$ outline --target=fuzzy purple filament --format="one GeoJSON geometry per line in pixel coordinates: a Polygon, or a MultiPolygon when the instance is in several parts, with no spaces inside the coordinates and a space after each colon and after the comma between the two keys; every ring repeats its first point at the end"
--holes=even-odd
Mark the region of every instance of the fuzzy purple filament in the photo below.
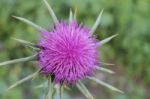
{"type": "Polygon", "coordinates": [[[43,32],[41,33],[43,37],[38,43],[41,48],[41,49],[39,53],[39,63],[41,68],[45,68],[41,71],[46,75],[47,75],[51,74],[55,76],[54,81],[57,83],[65,82],[66,83],[73,84],[77,81],[82,79],[89,75],[91,75],[96,66],[98,62],[98,58],[99,54],[97,50],[97,47],[96,43],[97,43],[96,39],[89,33],[90,31],[90,29],[85,26],[81,25],[82,24],[78,25],[76,21],[70,22],[72,23],[61,22],[55,25],[55,26],[51,32],[43,32]]]}

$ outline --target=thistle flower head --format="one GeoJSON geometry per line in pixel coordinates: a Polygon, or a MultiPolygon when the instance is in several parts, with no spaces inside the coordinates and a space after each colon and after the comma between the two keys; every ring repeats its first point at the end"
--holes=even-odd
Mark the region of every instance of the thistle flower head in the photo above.
{"type": "MultiPolygon", "coordinates": [[[[42,72],[45,76],[48,76],[48,86],[49,88],[48,93],[46,98],[50,97],[51,99],[52,97],[52,91],[54,87],[54,86],[51,82],[54,80],[55,83],[59,83],[60,84],[64,83],[71,84],[75,84],[78,89],[89,99],[93,99],[93,97],[86,87],[81,81],[84,78],[88,78],[88,79],[96,82],[97,83],[110,89],[118,92],[123,93],[122,91],[98,79],[94,77],[90,77],[94,70],[95,69],[109,73],[114,73],[114,72],[108,69],[102,67],[98,67],[98,63],[99,52],[97,48],[100,44],[101,46],[109,41],[117,35],[114,35],[105,39],[101,41],[97,41],[93,34],[97,28],[100,22],[101,17],[103,10],[101,11],[92,27],[93,28],[89,28],[84,25],[80,24],[78,24],[76,20],[73,19],[73,16],[72,11],[70,11],[69,22],[67,22],[63,21],[59,22],[55,14],[50,6],[46,0],[43,0],[49,11],[54,23],[53,29],[50,31],[48,31],[40,26],[24,18],[20,17],[13,16],[13,17],[22,21],[28,24],[36,29],[41,33],[42,37],[39,41],[37,45],[21,39],[14,39],[17,41],[31,48],[37,52],[36,54],[28,57],[16,59],[0,63],[0,67],[4,65],[12,64],[20,62],[25,62],[33,60],[38,60],[39,65],[40,69],[19,81],[9,87],[8,89],[11,89],[20,84],[28,80],[33,78],[42,72]]],[[[62,99],[62,88],[64,87],[59,86],[60,90],[60,99],[62,99]]],[[[106,63],[100,62],[104,65],[106,63]]]]}
{"type": "Polygon", "coordinates": [[[42,69],[44,70],[42,70],[45,75],[53,74],[55,77],[54,81],[58,83],[64,82],[72,84],[81,79],[82,79],[91,74],[98,62],[98,57],[97,44],[96,40],[90,33],[90,29],[83,25],[82,24],[78,25],[76,21],[69,22],[71,23],[63,22],[57,23],[51,32],[42,32],[42,34],[43,38],[39,41],[39,45],[41,48],[40,52],[39,53],[39,63],[42,69]]]}

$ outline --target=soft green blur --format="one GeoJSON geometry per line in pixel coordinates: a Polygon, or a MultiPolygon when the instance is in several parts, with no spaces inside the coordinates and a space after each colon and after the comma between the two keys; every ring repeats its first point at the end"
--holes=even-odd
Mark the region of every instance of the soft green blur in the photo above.
{"type": "MultiPolygon", "coordinates": [[[[77,9],[77,18],[79,23],[83,23],[90,27],[94,24],[94,22],[100,11],[104,8],[104,11],[101,24],[97,30],[95,34],[98,39],[101,40],[117,33],[120,35],[115,38],[110,42],[100,48],[101,54],[101,61],[115,64],[117,65],[105,67],[110,68],[117,73],[113,75],[108,75],[104,73],[98,73],[96,76],[115,86],[125,92],[125,94],[121,94],[111,91],[108,89],[91,82],[89,82],[86,84],[96,99],[150,99],[149,91],[150,87],[150,50],[150,1],[148,0],[49,0],[50,5],[51,5],[59,19],[63,20],[68,18],[70,8],[73,10],[77,9]]],[[[28,19],[48,29],[53,25],[51,17],[48,12],[42,0],[0,0],[0,62],[7,60],[28,56],[32,54],[32,50],[28,49],[12,39],[12,37],[19,38],[30,41],[36,43],[40,36],[38,32],[33,28],[17,20],[12,17],[14,15],[23,17],[28,19]]],[[[29,81],[13,89],[8,92],[5,91],[6,88],[20,79],[34,72],[37,68],[35,62],[31,62],[27,63],[22,63],[1,67],[0,68],[0,99],[43,99],[44,93],[44,89],[36,89],[33,87],[41,83],[46,79],[39,78],[35,78],[35,80],[29,81]]],[[[73,97],[75,97],[70,99],[86,99],[79,92],[76,88],[72,88],[74,91],[66,91],[73,97]]]]}

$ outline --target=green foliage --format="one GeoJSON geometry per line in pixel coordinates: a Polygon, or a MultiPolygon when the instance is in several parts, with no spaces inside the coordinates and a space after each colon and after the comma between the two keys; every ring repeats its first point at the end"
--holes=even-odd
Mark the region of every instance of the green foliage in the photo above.
{"type": "MultiPolygon", "coordinates": [[[[150,65],[149,67],[150,61],[150,56],[149,52],[150,48],[150,26],[149,28],[150,18],[149,7],[150,5],[149,0],[124,0],[126,1],[120,0],[56,0],[49,0],[49,2],[53,8],[56,13],[57,19],[67,19],[69,16],[69,11],[71,7],[73,12],[76,7],[77,9],[77,19],[79,19],[79,22],[83,22],[89,26],[92,26],[101,10],[104,8],[104,10],[101,21],[101,28],[97,29],[95,35],[101,40],[114,34],[118,33],[119,36],[107,44],[101,49],[103,57],[103,59],[109,59],[114,60],[114,63],[121,65],[122,70],[124,74],[128,75],[131,79],[140,81],[143,85],[150,84],[150,65]]],[[[31,51],[27,49],[19,43],[15,42],[10,38],[13,37],[18,38],[33,42],[37,42],[39,37],[39,33],[32,27],[28,25],[13,18],[12,16],[18,16],[26,18],[39,25],[48,29],[54,23],[50,16],[42,1],[43,0],[0,0],[0,62],[7,60],[21,57],[25,57],[31,55],[31,51]]],[[[6,68],[4,67],[0,68],[0,88],[1,86],[0,95],[0,99],[22,99],[23,95],[21,94],[26,92],[26,87],[17,88],[10,92],[9,91],[7,95],[3,95],[3,90],[7,88],[11,84],[17,81],[25,75],[29,74],[35,70],[34,66],[37,64],[26,63],[20,64],[12,65],[6,68]]],[[[137,99],[138,96],[140,99],[149,97],[145,95],[143,91],[141,92],[139,87],[133,84],[132,86],[134,90],[126,95],[118,95],[114,96],[114,99],[137,99]],[[131,93],[134,92],[134,95],[131,93]]],[[[34,92],[30,92],[32,88],[28,88],[30,93],[35,95],[27,96],[31,98],[37,99],[37,97],[42,92],[34,92]]],[[[116,78],[119,83],[123,80],[116,78]]]]}
{"type": "Polygon", "coordinates": [[[130,0],[127,1],[129,2],[119,2],[120,8],[118,7],[116,7],[116,12],[115,16],[117,20],[116,21],[116,28],[117,26],[116,32],[119,33],[120,33],[120,37],[117,39],[115,43],[120,42],[122,43],[115,45],[116,52],[118,53],[117,59],[122,58],[118,61],[120,61],[127,66],[124,67],[127,67],[127,73],[128,73],[135,76],[139,79],[143,79],[144,80],[148,83],[150,83],[150,76],[149,78],[150,72],[150,65],[149,67],[150,61],[149,62],[150,57],[148,49],[149,50],[150,48],[149,44],[150,32],[149,23],[150,21],[149,16],[150,18],[149,9],[149,0],[138,0],[134,2],[130,0]]]}

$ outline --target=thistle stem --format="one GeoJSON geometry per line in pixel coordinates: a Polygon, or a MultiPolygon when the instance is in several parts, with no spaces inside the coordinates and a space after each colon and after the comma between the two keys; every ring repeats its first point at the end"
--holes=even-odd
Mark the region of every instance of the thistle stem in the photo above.
{"type": "Polygon", "coordinates": [[[52,99],[54,99],[54,96],[56,92],[56,90],[54,88],[52,95],[52,99]]]}
{"type": "Polygon", "coordinates": [[[51,77],[49,75],[48,82],[48,91],[47,95],[45,99],[53,99],[53,94],[52,96],[53,90],[53,85],[51,81],[51,77]]]}
{"type": "Polygon", "coordinates": [[[64,88],[63,90],[63,85],[61,85],[60,88],[60,99],[63,99],[63,92],[64,88]]]}

